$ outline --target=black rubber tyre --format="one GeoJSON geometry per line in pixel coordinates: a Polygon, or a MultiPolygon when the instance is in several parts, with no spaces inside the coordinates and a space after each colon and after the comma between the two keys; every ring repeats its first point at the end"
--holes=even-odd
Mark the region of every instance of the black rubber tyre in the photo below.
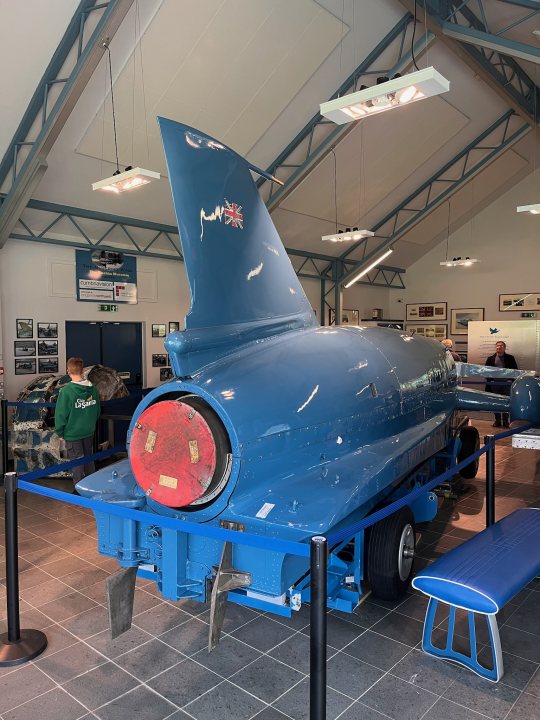
{"type": "Polygon", "coordinates": [[[413,572],[415,543],[415,530],[413,514],[409,507],[405,507],[376,524],[370,530],[367,545],[366,568],[373,596],[384,600],[397,600],[405,595],[413,572]]]}
{"type": "MultiPolygon", "coordinates": [[[[465,460],[473,453],[480,449],[480,437],[477,428],[470,426],[465,426],[460,430],[459,437],[461,444],[461,449],[457,458],[458,462],[465,460]]],[[[477,458],[459,471],[460,476],[465,479],[472,479],[476,477],[479,466],[479,458],[477,458]]]]}

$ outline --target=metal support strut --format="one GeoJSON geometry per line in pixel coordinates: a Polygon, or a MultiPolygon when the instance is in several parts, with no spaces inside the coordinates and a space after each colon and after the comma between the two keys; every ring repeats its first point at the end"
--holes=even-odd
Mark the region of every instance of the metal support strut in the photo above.
{"type": "Polygon", "coordinates": [[[326,700],[327,678],[326,674],[327,644],[327,561],[328,553],[327,538],[319,536],[311,538],[310,549],[311,588],[310,600],[310,720],[326,720],[326,700]]]}
{"type": "Polygon", "coordinates": [[[495,523],[495,444],[493,441],[494,435],[486,435],[484,438],[484,445],[487,446],[486,457],[486,527],[489,527],[495,523]]]}
{"type": "Polygon", "coordinates": [[[7,473],[8,463],[8,445],[9,441],[8,426],[8,407],[6,399],[0,399],[1,407],[1,414],[2,436],[2,476],[7,473]]]}
{"type": "Polygon", "coordinates": [[[17,500],[17,473],[11,472],[5,474],[5,540],[6,562],[7,616],[8,631],[0,635],[0,666],[14,666],[31,660],[43,652],[47,646],[47,637],[40,631],[32,629],[20,629],[19,598],[18,555],[17,500]]]}

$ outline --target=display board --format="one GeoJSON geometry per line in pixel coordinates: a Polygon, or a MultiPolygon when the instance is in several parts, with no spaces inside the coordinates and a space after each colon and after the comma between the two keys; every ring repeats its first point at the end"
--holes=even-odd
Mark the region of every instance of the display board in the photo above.
{"type": "Polygon", "coordinates": [[[136,258],[123,253],[106,250],[76,250],[76,278],[77,300],[87,302],[108,302],[137,304],[137,281],[136,258]]]}
{"type": "Polygon", "coordinates": [[[540,321],[532,319],[520,321],[473,321],[468,324],[468,359],[469,363],[485,364],[486,358],[495,352],[495,345],[497,341],[502,340],[507,344],[507,352],[515,356],[519,369],[540,371],[540,321]]]}

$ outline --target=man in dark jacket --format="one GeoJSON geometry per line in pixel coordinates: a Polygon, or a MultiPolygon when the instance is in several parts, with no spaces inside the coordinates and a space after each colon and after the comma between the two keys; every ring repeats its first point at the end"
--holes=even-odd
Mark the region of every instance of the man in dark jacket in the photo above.
{"type": "MultiPolygon", "coordinates": [[[[83,362],[81,358],[70,358],[67,362],[67,371],[72,381],[60,390],[55,409],[55,431],[57,435],[65,439],[67,455],[70,460],[78,459],[91,454],[93,450],[93,438],[97,421],[100,413],[100,403],[97,389],[83,375],[83,362]]],[[[94,464],[93,462],[73,467],[73,480],[75,484],[88,474],[94,472],[94,464]]]]}
{"type": "MultiPolygon", "coordinates": [[[[490,366],[514,369],[518,369],[517,363],[513,355],[506,353],[506,343],[503,341],[497,341],[495,347],[496,352],[487,358],[485,365],[490,366]]],[[[512,380],[505,381],[502,379],[493,378],[491,382],[487,380],[486,387],[486,391],[502,395],[510,396],[512,380]],[[503,382],[506,384],[498,384],[503,382]]],[[[499,426],[509,427],[509,413],[495,413],[495,418],[494,427],[501,427],[499,426]]]]}

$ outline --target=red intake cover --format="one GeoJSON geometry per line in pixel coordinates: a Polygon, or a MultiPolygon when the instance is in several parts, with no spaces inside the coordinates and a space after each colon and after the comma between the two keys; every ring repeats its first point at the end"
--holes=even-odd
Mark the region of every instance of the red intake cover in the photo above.
{"type": "Polygon", "coordinates": [[[168,507],[180,507],[188,505],[202,496],[210,483],[216,467],[216,448],[213,435],[205,419],[193,408],[179,400],[164,400],[149,407],[140,415],[133,430],[130,447],[130,459],[136,480],[150,498],[168,507]]]}

